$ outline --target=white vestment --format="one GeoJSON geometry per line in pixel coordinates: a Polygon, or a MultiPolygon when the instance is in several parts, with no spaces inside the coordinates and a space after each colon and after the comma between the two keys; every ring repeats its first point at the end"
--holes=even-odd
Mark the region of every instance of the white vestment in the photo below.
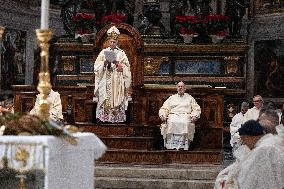
{"type": "MultiPolygon", "coordinates": [[[[51,89],[50,94],[49,94],[47,99],[50,103],[50,111],[49,109],[50,118],[52,118],[56,120],[61,119],[63,119],[62,108],[61,100],[60,95],[58,92],[56,92],[51,89]]],[[[39,115],[40,101],[42,99],[42,95],[38,93],[35,104],[33,108],[30,112],[30,114],[39,115]]]]}
{"type": "Polygon", "coordinates": [[[248,121],[249,120],[256,120],[260,117],[259,116],[260,109],[258,109],[255,107],[249,109],[248,110],[244,115],[244,122],[248,121]]]}
{"type": "Polygon", "coordinates": [[[238,186],[237,178],[239,174],[241,165],[241,163],[247,159],[248,158],[251,151],[246,145],[243,145],[234,151],[234,156],[236,157],[236,161],[232,164],[221,171],[218,175],[215,182],[214,189],[240,189],[239,184],[238,186]]]}
{"type": "Polygon", "coordinates": [[[96,113],[96,117],[100,120],[104,122],[124,122],[126,119],[125,110],[127,110],[128,102],[128,90],[131,84],[131,78],[130,65],[127,57],[124,51],[116,47],[113,51],[109,46],[108,48],[102,50],[99,54],[96,60],[94,65],[95,81],[95,87],[94,94],[98,97],[98,101],[96,113]],[[111,67],[107,69],[104,65],[105,60],[106,62],[105,51],[112,51],[116,54],[116,60],[123,65],[123,72],[118,72],[115,64],[111,63],[111,67]]]}
{"type": "Polygon", "coordinates": [[[232,119],[232,121],[230,125],[230,129],[231,137],[230,143],[232,147],[236,147],[240,145],[240,137],[238,131],[238,130],[244,122],[243,123],[244,116],[241,111],[240,113],[239,111],[239,113],[235,115],[232,119]]]}
{"type": "Polygon", "coordinates": [[[175,149],[183,148],[187,150],[191,141],[193,141],[195,130],[195,124],[191,122],[191,117],[199,118],[201,113],[200,107],[192,96],[186,93],[182,96],[176,94],[169,97],[164,103],[159,112],[159,116],[162,117],[162,116],[167,118],[167,123],[162,125],[161,129],[161,133],[163,136],[166,149],[172,149],[177,148],[175,149]]]}
{"type": "Polygon", "coordinates": [[[278,135],[267,134],[260,139],[257,143],[255,148],[252,151],[249,156],[241,165],[239,175],[237,180],[241,189],[280,189],[284,188],[284,139],[283,134],[279,133],[278,135]]]}
{"type": "Polygon", "coordinates": [[[283,125],[279,125],[277,128],[278,135],[267,134],[262,137],[256,144],[254,150],[246,150],[244,145],[240,146],[234,153],[236,158],[236,162],[235,162],[220,172],[217,176],[214,189],[276,189],[280,189],[284,188],[284,129],[283,125]]]}

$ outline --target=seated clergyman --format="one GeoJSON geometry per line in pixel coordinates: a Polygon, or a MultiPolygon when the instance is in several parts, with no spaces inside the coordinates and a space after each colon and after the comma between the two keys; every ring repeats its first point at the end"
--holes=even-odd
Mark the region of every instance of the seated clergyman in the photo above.
{"type": "MultiPolygon", "coordinates": [[[[47,99],[50,103],[50,111],[49,109],[50,118],[52,118],[56,120],[62,120],[63,118],[62,110],[62,106],[61,102],[60,95],[59,93],[54,91],[53,92],[52,88],[49,94],[47,99]]],[[[38,94],[36,100],[35,104],[33,108],[30,112],[30,114],[39,115],[40,101],[42,98],[42,94],[38,94]]]]}
{"type": "Polygon", "coordinates": [[[188,150],[190,144],[193,140],[195,131],[195,123],[200,116],[201,112],[200,106],[198,105],[196,101],[192,96],[185,92],[185,85],[182,81],[177,84],[177,89],[178,93],[169,97],[164,103],[159,112],[159,116],[163,122],[161,129],[161,133],[163,136],[164,141],[164,145],[166,149],[177,149],[177,150],[181,149],[188,150]]]}

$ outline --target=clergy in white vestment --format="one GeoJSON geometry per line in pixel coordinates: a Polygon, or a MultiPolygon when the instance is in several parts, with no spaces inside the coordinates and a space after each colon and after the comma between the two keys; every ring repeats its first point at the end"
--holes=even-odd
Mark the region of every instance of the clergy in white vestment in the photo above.
{"type": "MultiPolygon", "coordinates": [[[[63,118],[62,109],[62,105],[60,95],[59,93],[54,91],[53,92],[52,88],[48,96],[47,100],[48,100],[50,104],[49,115],[50,113],[50,118],[57,120],[62,120],[63,118]]],[[[33,108],[30,112],[30,114],[39,115],[40,107],[40,102],[42,99],[43,94],[38,94],[36,100],[35,104],[33,108]]]]}
{"type": "Polygon", "coordinates": [[[131,84],[131,76],[130,65],[127,57],[125,52],[117,46],[118,44],[118,38],[120,33],[118,29],[113,25],[107,32],[109,43],[109,47],[101,51],[98,56],[96,60],[94,65],[95,81],[95,88],[94,93],[98,100],[96,112],[96,117],[99,121],[106,122],[122,122],[126,121],[126,117],[125,110],[127,110],[128,104],[128,90],[131,84]]]}
{"type": "Polygon", "coordinates": [[[250,157],[245,161],[242,164],[238,178],[238,182],[241,189],[280,189],[284,188],[284,129],[283,124],[277,125],[278,121],[278,116],[277,111],[268,109],[264,111],[260,115],[258,120],[260,124],[264,129],[265,135],[259,140],[250,154],[250,157]]]}
{"type": "Polygon", "coordinates": [[[227,167],[219,173],[216,179],[214,189],[241,189],[243,188],[243,184],[238,180],[240,175],[240,173],[245,165],[245,162],[249,160],[251,158],[252,152],[252,151],[259,140],[263,137],[264,133],[264,131],[262,127],[257,121],[253,120],[248,120],[250,121],[245,122],[238,131],[244,145],[242,145],[234,151],[234,156],[236,157],[236,161],[234,163],[227,167]]]}
{"type": "Polygon", "coordinates": [[[258,142],[255,147],[250,154],[249,158],[241,164],[240,170],[238,178],[238,182],[241,189],[280,189],[284,188],[284,142],[283,133],[281,133],[274,135],[270,133],[262,137],[258,142]]]}
{"type": "Polygon", "coordinates": [[[196,101],[192,96],[185,92],[185,85],[182,81],[177,84],[177,89],[178,93],[169,97],[164,103],[162,107],[160,108],[159,112],[159,116],[163,122],[161,126],[161,133],[163,136],[164,141],[164,145],[166,149],[177,149],[177,150],[181,149],[188,150],[190,144],[193,140],[195,131],[195,123],[200,116],[201,112],[200,106],[198,105],[196,101]]]}
{"type": "Polygon", "coordinates": [[[238,130],[244,122],[243,120],[244,116],[244,114],[248,111],[249,105],[247,102],[243,102],[241,105],[241,111],[232,118],[232,123],[231,121],[230,128],[231,138],[230,143],[233,148],[233,151],[235,151],[240,144],[240,137],[238,131],[238,130]]]}
{"type": "Polygon", "coordinates": [[[244,116],[244,122],[248,121],[249,120],[257,120],[259,116],[260,111],[263,106],[264,100],[263,102],[263,98],[259,95],[257,95],[253,97],[253,101],[254,107],[249,109],[244,116]]]}

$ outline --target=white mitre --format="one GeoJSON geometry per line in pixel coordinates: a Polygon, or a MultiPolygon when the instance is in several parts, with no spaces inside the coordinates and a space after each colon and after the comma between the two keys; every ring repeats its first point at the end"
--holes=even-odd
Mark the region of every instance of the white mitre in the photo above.
{"type": "Polygon", "coordinates": [[[112,26],[107,32],[108,37],[116,40],[120,34],[119,30],[114,26],[112,26]]]}

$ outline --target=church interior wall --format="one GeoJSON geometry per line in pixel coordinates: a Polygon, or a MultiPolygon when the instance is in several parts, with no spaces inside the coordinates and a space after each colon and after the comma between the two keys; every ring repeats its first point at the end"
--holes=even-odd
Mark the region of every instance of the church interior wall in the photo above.
{"type": "MultiPolygon", "coordinates": [[[[0,1],[0,25],[6,27],[8,31],[9,29],[21,31],[26,33],[25,56],[25,63],[24,84],[32,84],[33,81],[34,57],[34,52],[38,47],[35,30],[40,28],[40,7],[39,2],[31,1],[27,3],[23,3],[12,1],[0,1]]],[[[64,32],[60,17],[60,9],[51,9],[50,14],[50,28],[52,28],[53,35],[58,36],[62,35],[66,32],[64,32]]],[[[5,92],[9,92],[9,90],[5,92]]]]}
{"type": "MultiPolygon", "coordinates": [[[[268,14],[256,16],[249,25],[248,30],[248,47],[249,45],[248,54],[247,81],[247,96],[251,97],[257,93],[262,93],[263,97],[268,100],[272,100],[281,105],[284,101],[283,97],[281,97],[277,94],[281,94],[281,90],[277,93],[267,93],[260,91],[258,85],[259,83],[258,78],[263,76],[262,81],[267,82],[268,76],[262,73],[258,73],[257,67],[265,67],[265,64],[269,64],[263,60],[262,65],[257,65],[257,62],[255,62],[258,58],[259,54],[257,54],[258,46],[261,45],[263,49],[266,49],[266,51],[270,51],[274,56],[278,57],[283,56],[283,52],[284,44],[283,46],[284,34],[284,17],[283,13],[275,13],[268,15],[268,14]]],[[[278,87],[280,88],[283,83],[279,81],[280,83],[278,87]]],[[[277,74],[279,77],[279,74],[284,73],[280,72],[282,73],[277,74]]]]}

